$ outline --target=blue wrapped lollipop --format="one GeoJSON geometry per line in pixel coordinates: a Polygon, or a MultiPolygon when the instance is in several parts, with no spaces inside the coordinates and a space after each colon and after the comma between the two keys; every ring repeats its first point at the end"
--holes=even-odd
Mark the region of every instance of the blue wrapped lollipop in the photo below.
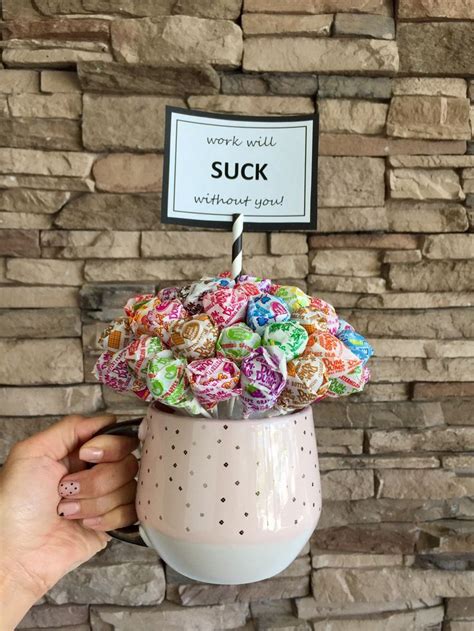
{"type": "Polygon", "coordinates": [[[261,336],[264,330],[267,325],[277,322],[285,322],[291,319],[290,311],[284,300],[269,294],[265,294],[251,297],[248,303],[247,314],[247,324],[261,336]]]}
{"type": "Polygon", "coordinates": [[[355,331],[353,327],[343,319],[339,319],[339,326],[336,337],[342,341],[345,346],[351,350],[353,354],[363,361],[364,365],[375,351],[363,336],[355,331]]]}

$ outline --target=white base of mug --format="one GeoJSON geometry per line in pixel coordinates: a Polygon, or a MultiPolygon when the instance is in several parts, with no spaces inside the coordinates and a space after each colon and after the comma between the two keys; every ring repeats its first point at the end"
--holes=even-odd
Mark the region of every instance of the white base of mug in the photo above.
{"type": "Polygon", "coordinates": [[[281,540],[268,543],[244,544],[216,544],[196,543],[180,540],[161,533],[152,528],[140,526],[140,533],[146,544],[156,549],[163,560],[176,571],[187,577],[201,582],[227,585],[250,583],[266,579],[278,574],[292,563],[312,535],[314,527],[288,540],[281,540]]]}

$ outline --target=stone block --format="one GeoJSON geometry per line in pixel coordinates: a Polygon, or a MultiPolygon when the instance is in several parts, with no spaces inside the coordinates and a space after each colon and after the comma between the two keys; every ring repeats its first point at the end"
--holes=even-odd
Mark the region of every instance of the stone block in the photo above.
{"type": "Polygon", "coordinates": [[[422,168],[453,168],[457,169],[467,167],[474,167],[474,155],[422,155],[418,156],[410,155],[399,155],[397,156],[390,156],[388,160],[390,166],[394,167],[415,168],[421,167],[422,168]]]}
{"type": "Polygon", "coordinates": [[[336,528],[318,528],[311,537],[311,549],[313,557],[313,566],[315,566],[315,559],[320,551],[328,551],[367,554],[413,554],[418,536],[418,531],[415,525],[408,523],[393,524],[370,524],[343,526],[336,528]]]}
{"type": "Polygon", "coordinates": [[[67,603],[88,604],[111,604],[137,607],[141,605],[157,605],[163,601],[165,593],[165,581],[163,569],[161,563],[138,563],[129,562],[98,566],[85,565],[74,570],[65,576],[47,593],[47,602],[62,605],[67,603]]]}
{"type": "MultiPolygon", "coordinates": [[[[441,607],[421,609],[414,611],[409,611],[400,613],[392,612],[378,616],[371,615],[367,617],[361,616],[353,617],[347,617],[329,622],[332,631],[373,631],[377,631],[382,627],[387,631],[397,631],[401,629],[416,629],[428,631],[439,629],[444,617],[444,609],[441,607]]],[[[326,621],[320,621],[316,620],[313,624],[313,631],[323,631],[327,630],[326,621]]]]}
{"type": "Polygon", "coordinates": [[[185,102],[180,99],[172,99],[154,96],[114,96],[94,94],[85,94],[84,99],[83,124],[83,141],[86,148],[97,150],[125,150],[129,149],[145,151],[150,150],[162,150],[164,146],[164,139],[165,109],[166,105],[181,107],[185,107],[185,102]]]}
{"type": "Polygon", "coordinates": [[[77,177],[87,177],[90,173],[93,162],[95,158],[94,154],[63,151],[42,151],[26,149],[20,149],[0,148],[0,173],[13,173],[39,175],[77,177]]]}
{"type": "Polygon", "coordinates": [[[392,15],[392,7],[389,0],[244,0],[244,12],[285,13],[293,13],[312,14],[338,12],[363,13],[382,15],[392,15]]]}
{"type": "Polygon", "coordinates": [[[8,97],[9,108],[12,116],[16,117],[31,118],[48,118],[79,119],[82,113],[82,99],[80,95],[72,93],[58,93],[49,95],[14,94],[8,97]]]}
{"type": "Polygon", "coordinates": [[[0,224],[2,229],[19,230],[27,230],[50,229],[52,226],[53,218],[44,215],[29,213],[17,213],[1,212],[0,210],[0,224]]]}
{"type": "Polygon", "coordinates": [[[383,205],[385,196],[384,175],[385,170],[383,160],[378,158],[340,158],[324,157],[320,159],[319,186],[319,202],[322,207],[347,206],[376,206],[383,205]]]}
{"type": "Polygon", "coordinates": [[[69,200],[71,196],[69,192],[38,190],[32,190],[17,188],[0,190],[0,210],[21,213],[30,213],[53,214],[59,211],[62,206],[69,200]]]}
{"type": "MultiPolygon", "coordinates": [[[[361,308],[384,309],[429,309],[443,307],[462,307],[471,306],[474,296],[468,292],[432,292],[428,293],[420,292],[412,292],[408,294],[401,292],[391,292],[387,294],[375,296],[362,296],[356,299],[355,303],[351,304],[341,304],[342,307],[351,307],[356,306],[361,308]]],[[[331,301],[336,302],[330,295],[331,301]]],[[[337,293],[333,295],[337,298],[337,293]]]]}
{"type": "MultiPolygon", "coordinates": [[[[388,229],[388,225],[385,207],[364,207],[360,208],[354,207],[342,207],[334,208],[330,207],[328,208],[319,208],[318,213],[318,231],[322,233],[382,231],[388,229]]],[[[465,218],[465,211],[463,208],[464,214],[465,218]]],[[[338,192],[334,191],[335,195],[338,192]]]]}
{"type": "Polygon", "coordinates": [[[93,174],[97,189],[105,192],[128,193],[138,193],[161,192],[162,186],[163,156],[155,154],[136,155],[137,154],[112,154],[98,160],[93,167],[93,174]]]}
{"type": "Polygon", "coordinates": [[[470,53],[474,43],[474,34],[471,23],[467,21],[452,22],[399,23],[397,29],[397,41],[400,58],[400,72],[404,74],[461,77],[470,76],[474,73],[474,58],[470,53]]]}
{"type": "Polygon", "coordinates": [[[455,78],[441,78],[431,77],[427,78],[419,77],[398,77],[393,79],[392,88],[394,96],[409,95],[439,96],[465,98],[467,86],[465,79],[455,78]]]}
{"type": "Polygon", "coordinates": [[[434,235],[425,237],[423,241],[423,254],[426,258],[433,259],[465,259],[474,258],[474,235],[465,234],[451,235],[434,235]]]}
{"type": "Polygon", "coordinates": [[[474,617],[474,598],[458,598],[454,597],[447,600],[446,616],[448,620],[468,620],[474,617]]]}
{"type": "Polygon", "coordinates": [[[387,122],[387,135],[406,138],[450,139],[470,139],[471,133],[469,122],[469,99],[439,96],[394,96],[391,101],[387,122]]]}
{"type": "Polygon", "coordinates": [[[0,326],[1,336],[7,338],[24,338],[26,330],[29,338],[39,338],[78,337],[81,333],[81,324],[79,309],[50,307],[43,304],[40,308],[22,308],[29,305],[28,291],[23,288],[7,287],[8,294],[5,306],[0,312],[0,326]],[[16,298],[17,303],[21,300],[20,289],[24,298],[19,304],[20,310],[14,309],[8,308],[9,300],[16,298]]]}
{"type": "Polygon", "coordinates": [[[308,251],[308,246],[306,234],[290,233],[276,233],[274,232],[270,234],[270,253],[276,255],[299,254],[306,254],[308,251]]]}
{"type": "MultiPolygon", "coordinates": [[[[39,418],[36,416],[22,418],[18,417],[11,418],[7,417],[0,417],[0,463],[4,463],[10,450],[14,444],[31,436],[47,428],[59,419],[58,417],[45,417],[39,418]]],[[[28,613],[25,620],[18,628],[22,628],[30,626],[28,623],[31,619],[28,613]]],[[[35,612],[38,608],[33,608],[30,612],[35,612]]]]}
{"type": "Polygon", "coordinates": [[[321,477],[322,491],[323,499],[330,500],[355,500],[368,498],[374,496],[374,483],[373,472],[369,470],[348,470],[336,471],[325,472],[321,477]]]}
{"type": "Polygon", "coordinates": [[[318,450],[320,454],[361,454],[363,449],[363,431],[356,429],[343,429],[321,428],[317,431],[318,450]]]}
{"type": "Polygon", "coordinates": [[[38,240],[39,234],[36,230],[14,230],[2,229],[0,232],[0,256],[25,257],[33,257],[40,256],[39,239],[38,240]]]}
{"type": "Polygon", "coordinates": [[[160,225],[159,211],[161,199],[159,195],[145,195],[141,196],[135,195],[105,193],[101,194],[87,194],[71,200],[60,212],[55,219],[55,225],[62,229],[111,230],[123,230],[128,231],[157,229],[160,225]]]}
{"type": "Polygon", "coordinates": [[[449,427],[438,429],[406,432],[402,430],[396,430],[386,431],[382,430],[370,431],[367,434],[369,453],[378,453],[428,451],[474,451],[474,428],[449,427]]]}
{"type": "Polygon", "coordinates": [[[434,570],[420,570],[408,568],[380,568],[375,569],[323,569],[313,572],[313,592],[321,605],[336,605],[344,603],[389,601],[396,597],[402,599],[426,598],[470,595],[473,577],[471,572],[454,572],[434,570]]]}
{"type": "Polygon", "coordinates": [[[269,116],[305,114],[312,114],[315,108],[312,99],[305,97],[294,97],[290,98],[275,96],[239,96],[217,95],[215,96],[191,96],[188,101],[189,105],[192,109],[196,109],[221,113],[230,113],[257,116],[269,116]]]}
{"type": "Polygon", "coordinates": [[[452,471],[440,470],[424,470],[422,475],[416,470],[386,470],[377,471],[377,498],[400,499],[431,499],[444,500],[450,498],[461,498],[474,492],[474,478],[468,478],[457,476],[452,471]]]}
{"type": "Polygon", "coordinates": [[[441,340],[434,341],[430,340],[381,339],[375,339],[371,338],[370,343],[374,346],[376,357],[422,357],[426,358],[465,357],[470,357],[474,356],[474,341],[462,340],[445,341],[441,340]]]}
{"type": "MultiPolygon", "coordinates": [[[[188,257],[193,258],[205,258],[224,257],[232,250],[232,236],[230,232],[218,233],[218,239],[215,232],[207,232],[199,230],[182,232],[171,232],[159,231],[142,233],[141,254],[144,258],[154,258],[171,259],[188,257]]],[[[267,235],[263,233],[247,233],[245,237],[245,248],[247,255],[262,255],[267,253],[267,235]]],[[[287,252],[291,254],[295,252],[287,252]]]]}
{"type": "MultiPolygon", "coordinates": [[[[0,309],[35,308],[51,308],[78,307],[78,290],[72,287],[59,287],[29,286],[27,292],[22,286],[16,287],[0,287],[0,309]]],[[[76,333],[80,328],[79,326],[76,333]]]]}
{"type": "Polygon", "coordinates": [[[388,278],[391,289],[409,291],[467,291],[472,288],[474,279],[474,270],[469,261],[424,261],[416,264],[393,264],[389,265],[388,278]]]}
{"type": "Polygon", "coordinates": [[[9,21],[6,27],[5,39],[24,40],[54,40],[55,44],[60,47],[65,42],[70,42],[75,40],[85,42],[98,41],[107,44],[109,40],[110,32],[109,21],[104,19],[94,19],[90,18],[73,20],[61,18],[41,20],[17,20],[9,21]]]}
{"type": "Polygon", "coordinates": [[[51,386],[39,387],[0,387],[0,395],[2,399],[2,415],[14,417],[79,414],[91,414],[103,408],[101,389],[99,385],[76,385],[55,387],[51,386]]]}
{"type": "MultiPolygon", "coordinates": [[[[308,619],[334,617],[342,616],[341,624],[344,622],[344,617],[351,616],[355,616],[359,617],[368,615],[373,617],[373,614],[386,614],[391,615],[396,612],[423,610],[427,607],[435,607],[442,604],[441,598],[433,598],[428,601],[424,600],[417,600],[364,603],[357,602],[351,603],[346,603],[335,606],[320,606],[314,596],[310,598],[295,599],[296,610],[299,618],[308,619]]],[[[350,628],[343,631],[351,631],[351,626],[350,628]]],[[[369,622],[364,618],[365,623],[369,622]]],[[[336,619],[334,622],[339,623],[336,619]]]]}
{"type": "Polygon", "coordinates": [[[310,290],[319,294],[320,292],[325,290],[329,291],[355,293],[366,293],[377,294],[386,292],[386,283],[385,279],[372,277],[323,275],[317,274],[313,274],[308,277],[310,290]]]}
{"type": "Polygon", "coordinates": [[[400,0],[398,7],[398,18],[404,20],[415,20],[419,19],[424,20],[431,18],[455,19],[466,20],[470,19],[474,20],[474,8],[472,4],[469,0],[400,0]]]}
{"type": "Polygon", "coordinates": [[[54,628],[58,627],[63,628],[67,625],[79,625],[88,623],[89,619],[89,614],[87,606],[79,605],[71,605],[57,606],[41,605],[32,608],[19,624],[17,629],[45,628],[43,627],[54,628]]]}
{"type": "Polygon", "coordinates": [[[86,91],[103,91],[130,93],[157,94],[175,96],[184,96],[190,94],[212,94],[219,91],[220,81],[219,76],[213,68],[206,63],[198,65],[194,63],[184,66],[176,65],[155,66],[112,62],[79,62],[77,66],[80,85],[86,91]]]}
{"type": "Polygon", "coordinates": [[[308,72],[381,75],[392,75],[397,72],[399,63],[397,45],[392,41],[347,38],[341,39],[300,37],[296,38],[288,37],[253,37],[245,40],[244,47],[243,67],[245,71],[254,72],[308,72]]]}
{"type": "Polygon", "coordinates": [[[393,263],[414,263],[418,262],[422,260],[422,255],[420,250],[401,250],[399,251],[394,250],[384,253],[382,261],[384,264],[393,263]]]}
{"type": "Polygon", "coordinates": [[[112,231],[50,231],[42,233],[41,244],[43,256],[52,258],[65,259],[96,258],[128,258],[139,257],[140,253],[139,249],[140,237],[140,232],[112,231]]]}
{"type": "Polygon", "coordinates": [[[12,68],[37,68],[42,70],[46,68],[57,68],[59,69],[68,68],[80,61],[100,61],[109,62],[113,61],[112,55],[108,52],[104,51],[94,51],[70,48],[55,48],[47,47],[45,48],[9,48],[3,51],[3,62],[12,68]]]}
{"type": "Polygon", "coordinates": [[[322,132],[348,133],[359,134],[380,134],[384,132],[388,108],[387,104],[351,99],[323,99],[319,101],[318,106],[320,117],[320,128],[322,132]]]}
{"type": "Polygon", "coordinates": [[[467,230],[469,226],[466,209],[462,205],[451,203],[432,203],[422,202],[422,203],[393,200],[388,200],[386,207],[387,222],[390,230],[396,232],[432,233],[453,232],[463,232],[467,230]]]}
{"type": "Polygon", "coordinates": [[[379,39],[391,40],[395,39],[395,24],[393,18],[385,16],[371,15],[362,15],[343,13],[338,13],[335,18],[334,27],[334,36],[345,36],[368,37],[379,39]]]}
{"type": "Polygon", "coordinates": [[[7,261],[7,268],[6,275],[8,279],[27,284],[60,285],[81,285],[83,281],[83,271],[84,263],[81,261],[59,261],[51,259],[12,259],[7,261]]]}
{"type": "Polygon", "coordinates": [[[81,93],[81,88],[79,82],[77,73],[72,71],[50,71],[46,70],[41,73],[41,91],[45,93],[81,93]]]}
{"type": "Polygon", "coordinates": [[[400,457],[396,456],[386,456],[374,457],[362,455],[358,457],[350,456],[324,456],[320,458],[320,467],[321,471],[349,469],[424,469],[439,468],[441,463],[439,458],[435,456],[418,456],[410,457],[405,455],[400,457]]]}
{"type": "Polygon", "coordinates": [[[112,22],[111,31],[112,49],[117,60],[122,62],[154,65],[177,64],[209,63],[215,66],[232,68],[240,65],[242,54],[242,32],[239,26],[230,21],[204,19],[188,16],[168,16],[154,19],[147,18],[136,20],[117,20],[112,22]],[[181,37],[184,31],[187,38],[181,37]]]}
{"type": "Polygon", "coordinates": [[[247,13],[242,15],[242,26],[244,34],[247,37],[258,35],[294,35],[317,37],[329,36],[333,20],[333,15],[329,14],[315,15],[267,15],[255,13],[247,13]]]}
{"type": "Polygon", "coordinates": [[[379,252],[375,250],[371,250],[367,251],[362,249],[358,250],[348,249],[346,250],[340,249],[338,250],[317,250],[310,259],[310,271],[322,275],[326,274],[338,276],[373,277],[379,276],[381,271],[381,258],[379,252]]]}
{"type": "Polygon", "coordinates": [[[443,199],[457,201],[465,198],[458,174],[454,170],[446,169],[391,169],[388,174],[388,180],[390,191],[390,196],[395,199],[407,199],[430,200],[443,199]]]}
{"type": "Polygon", "coordinates": [[[81,133],[79,121],[63,119],[23,118],[11,118],[7,119],[0,119],[0,144],[14,148],[77,151],[82,150],[81,133]]]}
{"type": "Polygon", "coordinates": [[[318,95],[322,98],[349,98],[386,100],[390,99],[392,92],[391,79],[383,77],[348,77],[334,75],[336,76],[323,76],[319,77],[319,84],[318,95]]]}
{"type": "Polygon", "coordinates": [[[402,154],[435,154],[443,152],[448,153],[464,153],[466,143],[462,141],[441,141],[419,140],[399,139],[376,136],[336,133],[338,134],[324,133],[320,135],[320,155],[339,156],[388,156],[402,154]]]}
{"type": "Polygon", "coordinates": [[[0,94],[14,94],[35,93],[39,92],[39,75],[36,71],[30,70],[23,70],[3,69],[0,69],[0,94]]]}
{"type": "Polygon", "coordinates": [[[472,383],[460,383],[418,383],[414,384],[413,398],[416,400],[426,400],[443,399],[446,397],[474,397],[474,387],[472,383]]]}
{"type": "Polygon", "coordinates": [[[78,177],[56,177],[29,175],[0,175],[0,186],[3,188],[19,188],[40,189],[56,191],[79,191],[77,192],[93,191],[95,184],[93,180],[87,177],[82,178],[78,177]]]}

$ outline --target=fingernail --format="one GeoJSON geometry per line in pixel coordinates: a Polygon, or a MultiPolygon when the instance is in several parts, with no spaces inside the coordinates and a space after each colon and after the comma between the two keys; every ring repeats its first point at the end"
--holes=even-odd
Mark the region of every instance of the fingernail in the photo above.
{"type": "Polygon", "coordinates": [[[103,518],[99,517],[92,517],[94,518],[89,518],[83,519],[83,525],[87,527],[94,527],[100,524],[103,518]]]}
{"type": "Polygon", "coordinates": [[[104,452],[102,449],[87,447],[80,450],[80,458],[85,461],[92,462],[99,462],[103,458],[104,452]]]}
{"type": "Polygon", "coordinates": [[[59,483],[59,494],[63,497],[67,497],[78,494],[80,491],[80,486],[79,482],[73,481],[67,481],[59,483]]]}
{"type": "Polygon", "coordinates": [[[77,502],[61,502],[58,507],[58,512],[60,516],[70,516],[75,514],[80,511],[80,504],[77,502]]]}

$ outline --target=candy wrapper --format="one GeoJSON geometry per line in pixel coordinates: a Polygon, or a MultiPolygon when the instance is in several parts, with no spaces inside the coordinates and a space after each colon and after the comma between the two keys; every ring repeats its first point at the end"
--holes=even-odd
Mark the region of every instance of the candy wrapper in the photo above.
{"type": "Polygon", "coordinates": [[[280,410],[285,413],[301,409],[325,397],[329,387],[329,381],[326,368],[322,359],[314,355],[308,354],[301,357],[299,357],[287,363],[287,382],[278,400],[277,405],[280,410]]]}
{"type": "Polygon", "coordinates": [[[217,354],[224,356],[238,363],[245,357],[258,347],[261,343],[261,337],[244,323],[237,323],[224,328],[221,332],[217,341],[216,350],[217,354]]]}
{"type": "Polygon", "coordinates": [[[291,315],[288,307],[284,301],[278,297],[267,294],[264,294],[259,296],[250,298],[248,303],[247,314],[247,324],[260,335],[262,335],[266,326],[275,322],[284,322],[290,319],[291,315]]]}
{"type": "Polygon", "coordinates": [[[248,298],[244,291],[240,291],[234,288],[230,287],[218,289],[213,292],[206,293],[203,298],[203,307],[206,314],[209,315],[219,328],[225,327],[237,322],[245,320],[247,310],[248,298]]]}
{"type": "Polygon", "coordinates": [[[304,328],[297,323],[290,320],[286,322],[278,322],[267,325],[264,330],[262,341],[262,345],[266,347],[278,347],[285,355],[287,362],[302,354],[306,347],[308,340],[308,334],[304,328]]]}
{"type": "Polygon", "coordinates": [[[240,388],[238,387],[240,376],[240,371],[236,364],[232,361],[224,358],[215,357],[194,361],[189,363],[186,369],[187,376],[194,394],[196,398],[203,407],[209,410],[213,409],[220,402],[231,398],[240,394],[240,388]]]}
{"type": "Polygon", "coordinates": [[[166,287],[158,291],[157,296],[162,302],[165,302],[177,299],[179,299],[180,287],[166,287]]]}
{"type": "Polygon", "coordinates": [[[94,367],[94,374],[99,382],[109,387],[117,392],[124,392],[130,389],[133,381],[133,375],[130,370],[124,355],[124,349],[115,353],[105,352],[100,355],[94,367]]]}
{"type": "Polygon", "coordinates": [[[352,326],[345,321],[341,319],[339,321],[339,328],[337,334],[338,339],[342,341],[347,348],[365,364],[373,354],[373,349],[364,337],[355,331],[352,326]]]}
{"type": "Polygon", "coordinates": [[[189,360],[206,358],[214,355],[218,334],[218,330],[212,319],[206,314],[200,314],[194,316],[187,320],[177,322],[171,325],[169,343],[176,354],[181,355],[189,360]]]}
{"type": "Polygon", "coordinates": [[[221,288],[226,288],[233,287],[235,283],[232,279],[224,277],[222,278],[204,278],[196,282],[182,288],[179,293],[179,298],[182,300],[183,304],[189,313],[194,315],[203,312],[203,297],[209,292],[213,292],[221,288]]]}
{"type": "Polygon", "coordinates": [[[310,336],[305,350],[305,354],[310,353],[322,358],[326,366],[329,377],[338,377],[348,373],[360,365],[363,362],[355,355],[336,337],[328,332],[317,332],[310,336]]]}
{"type": "Polygon", "coordinates": [[[248,275],[240,275],[237,280],[237,285],[246,284],[251,284],[256,286],[260,293],[264,293],[269,292],[272,282],[270,279],[261,278],[248,275]]]}
{"type": "Polygon", "coordinates": [[[126,347],[133,340],[133,334],[129,326],[129,318],[121,318],[116,320],[104,330],[99,338],[98,342],[103,349],[108,352],[113,353],[126,347]]]}
{"type": "Polygon", "coordinates": [[[311,307],[300,307],[292,312],[292,320],[303,326],[309,335],[319,331],[328,331],[328,321],[326,316],[321,311],[315,310],[311,307]]]}
{"type": "Polygon", "coordinates": [[[159,336],[166,341],[169,336],[168,331],[169,327],[172,322],[186,318],[189,315],[180,300],[176,299],[162,303],[158,297],[154,297],[137,308],[130,322],[131,329],[136,335],[140,335],[144,334],[154,336],[159,336]]]}
{"type": "Polygon", "coordinates": [[[366,367],[361,364],[353,370],[347,374],[330,379],[327,396],[333,398],[343,396],[347,396],[362,391],[370,378],[370,372],[366,367]]]}
{"type": "Polygon", "coordinates": [[[274,286],[272,289],[272,294],[284,300],[291,312],[303,307],[308,307],[311,303],[311,297],[309,296],[303,291],[297,287],[281,285],[283,286],[274,286]]]}
{"type": "Polygon", "coordinates": [[[125,315],[129,317],[129,318],[133,318],[136,311],[142,306],[151,300],[155,297],[153,294],[145,294],[139,295],[133,297],[128,300],[124,308],[125,315]]]}
{"type": "Polygon", "coordinates": [[[130,369],[140,378],[146,378],[148,362],[155,357],[173,357],[172,351],[166,349],[160,338],[143,335],[136,339],[125,348],[124,357],[128,364],[130,369]]]}
{"type": "Polygon", "coordinates": [[[274,406],[285,385],[287,376],[286,361],[282,352],[275,349],[270,349],[260,346],[248,356],[243,359],[241,366],[241,385],[242,389],[241,400],[246,418],[253,413],[268,411],[274,406]]]}
{"type": "Polygon", "coordinates": [[[316,311],[318,311],[325,315],[328,327],[328,331],[335,336],[339,327],[339,319],[335,310],[333,306],[321,299],[316,297],[311,297],[310,308],[316,311]]]}
{"type": "Polygon", "coordinates": [[[190,389],[186,374],[186,365],[185,360],[180,358],[160,357],[155,357],[148,362],[146,379],[148,388],[153,398],[163,403],[172,407],[181,408],[193,415],[198,414],[202,412],[202,408],[193,395],[190,389]]]}

